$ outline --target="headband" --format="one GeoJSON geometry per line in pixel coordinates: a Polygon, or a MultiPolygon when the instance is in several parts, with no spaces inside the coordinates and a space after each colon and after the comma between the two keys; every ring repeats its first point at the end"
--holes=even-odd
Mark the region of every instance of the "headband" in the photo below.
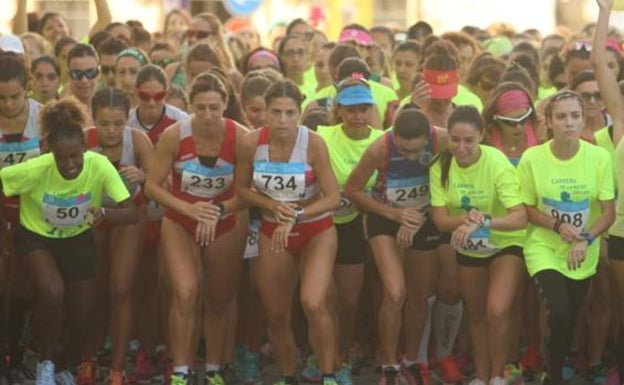
{"type": "Polygon", "coordinates": [[[277,56],[273,52],[266,50],[259,50],[250,55],[247,61],[247,67],[249,67],[252,61],[258,58],[262,58],[262,57],[270,59],[275,69],[280,70],[281,70],[281,68],[279,60],[277,56]]]}
{"type": "Polygon", "coordinates": [[[509,113],[514,110],[522,109],[526,109],[530,108],[530,101],[526,93],[520,90],[511,90],[504,93],[497,99],[496,104],[496,111],[498,115],[505,115],[509,113]]]}
{"type": "Polygon", "coordinates": [[[357,84],[352,86],[348,86],[340,90],[337,95],[336,100],[336,104],[340,105],[349,106],[367,104],[371,105],[375,103],[374,102],[370,88],[360,84],[357,84]]]}
{"type": "Polygon", "coordinates": [[[347,28],[342,30],[339,38],[339,42],[344,43],[342,42],[354,41],[358,44],[365,46],[372,46],[372,38],[368,32],[360,29],[351,28],[347,28]]]}
{"type": "Polygon", "coordinates": [[[134,58],[141,63],[141,67],[149,64],[149,62],[146,56],[139,50],[135,48],[128,48],[123,50],[117,55],[116,62],[118,62],[121,58],[126,57],[132,57],[134,58]]]}

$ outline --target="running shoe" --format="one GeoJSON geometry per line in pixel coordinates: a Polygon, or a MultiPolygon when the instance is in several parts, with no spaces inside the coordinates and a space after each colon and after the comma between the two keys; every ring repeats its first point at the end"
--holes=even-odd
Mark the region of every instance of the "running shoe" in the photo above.
{"type": "MultiPolygon", "coordinates": [[[[226,385],[226,382],[224,378],[223,373],[219,372],[209,372],[207,373],[206,374],[205,381],[205,385],[226,385]]],[[[173,382],[172,385],[174,385],[173,382]]]]}
{"type": "Polygon", "coordinates": [[[171,385],[188,385],[189,383],[187,374],[179,373],[172,373],[170,377],[170,381],[169,381],[171,385]]]}
{"type": "MultiPolygon", "coordinates": [[[[343,365],[340,370],[335,373],[335,378],[338,384],[343,385],[351,385],[353,384],[351,366],[347,364],[343,364],[343,365]]],[[[325,380],[324,383],[325,385],[325,380]]]]}
{"type": "Polygon", "coordinates": [[[108,384],[111,385],[126,385],[126,381],[125,376],[123,372],[118,370],[110,370],[110,373],[108,379],[108,384]]]}
{"type": "MultiPolygon", "coordinates": [[[[524,376],[522,371],[516,363],[510,363],[504,366],[504,374],[503,378],[505,382],[504,385],[520,385],[524,384],[524,376]]],[[[498,383],[493,385],[499,385],[498,383]]],[[[489,383],[492,384],[492,382],[489,383]]]]}
{"type": "Polygon", "coordinates": [[[156,374],[157,368],[149,357],[140,349],[135,358],[134,371],[128,378],[128,383],[132,384],[143,383],[147,383],[151,382],[152,377],[156,374]]]}
{"type": "Polygon", "coordinates": [[[79,385],[95,385],[96,379],[96,366],[94,362],[90,360],[85,360],[79,365],[78,370],[76,384],[79,385]]]}
{"type": "Polygon", "coordinates": [[[379,382],[379,385],[401,385],[400,374],[398,370],[391,366],[388,366],[382,370],[379,382]]]}
{"type": "Polygon", "coordinates": [[[485,382],[480,379],[476,377],[469,381],[467,385],[486,385],[485,382]]]}
{"type": "Polygon", "coordinates": [[[56,373],[55,376],[56,383],[59,385],[76,385],[75,379],[69,370],[63,370],[63,371],[56,373]]]}
{"type": "Polygon", "coordinates": [[[317,367],[316,362],[314,355],[310,355],[307,360],[306,365],[300,372],[300,378],[302,382],[313,383],[321,383],[322,374],[317,367]]]}
{"type": "Polygon", "coordinates": [[[438,375],[441,381],[445,384],[460,384],[465,380],[465,376],[461,372],[454,357],[450,355],[446,357],[439,362],[438,367],[438,375]]]}
{"type": "Polygon", "coordinates": [[[429,385],[430,381],[429,369],[428,369],[427,365],[421,363],[417,363],[409,366],[401,365],[401,374],[406,381],[408,385],[429,385]]]}
{"type": "Polygon", "coordinates": [[[239,377],[244,385],[262,385],[262,376],[260,366],[260,354],[252,352],[246,349],[245,350],[242,365],[242,372],[239,377]]]}
{"type": "Polygon", "coordinates": [[[585,376],[586,380],[589,385],[603,385],[606,383],[609,372],[609,368],[601,364],[593,365],[588,368],[585,376]]]}
{"type": "Polygon", "coordinates": [[[54,363],[49,360],[45,360],[37,363],[36,374],[36,385],[55,385],[55,370],[54,363]]]}

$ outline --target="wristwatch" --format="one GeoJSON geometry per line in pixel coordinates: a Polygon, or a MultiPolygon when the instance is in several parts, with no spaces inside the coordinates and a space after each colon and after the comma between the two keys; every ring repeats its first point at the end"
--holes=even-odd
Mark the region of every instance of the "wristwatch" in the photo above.
{"type": "Polygon", "coordinates": [[[481,226],[482,228],[489,229],[491,226],[491,222],[492,220],[491,215],[487,214],[485,214],[484,217],[483,225],[481,226]]]}
{"type": "Polygon", "coordinates": [[[298,223],[304,220],[304,208],[300,206],[299,206],[294,207],[294,208],[296,215],[296,222],[298,223]]]}
{"type": "Polygon", "coordinates": [[[595,239],[595,236],[590,233],[586,232],[580,234],[582,238],[583,237],[587,242],[589,247],[592,243],[595,239]]]}

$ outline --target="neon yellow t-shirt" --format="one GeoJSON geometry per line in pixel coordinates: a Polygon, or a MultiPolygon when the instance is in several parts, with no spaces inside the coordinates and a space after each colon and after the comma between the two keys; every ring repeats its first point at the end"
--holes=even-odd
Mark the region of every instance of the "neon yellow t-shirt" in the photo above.
{"type": "MultiPolygon", "coordinates": [[[[614,200],[613,172],[608,153],[603,149],[581,140],[578,152],[569,160],[560,160],[552,154],[550,141],[525,151],[518,167],[518,171],[523,201],[526,205],[535,207],[541,212],[553,217],[558,217],[582,231],[588,230],[601,214],[601,201],[614,200]]],[[[549,269],[555,270],[567,277],[578,280],[587,278],[595,274],[599,255],[600,241],[598,237],[588,248],[585,260],[579,269],[573,271],[567,268],[567,258],[572,245],[565,242],[552,229],[534,225],[530,225],[527,232],[527,242],[524,249],[525,259],[529,273],[532,276],[541,271],[549,269]]]]}
{"type": "MultiPolygon", "coordinates": [[[[338,182],[339,189],[342,193],[346,182],[351,172],[371,143],[384,134],[382,130],[377,130],[371,127],[370,135],[364,139],[355,140],[348,137],[344,132],[342,128],[342,124],[331,126],[318,126],[317,133],[324,139],[328,149],[330,163],[338,182]]],[[[354,205],[341,193],[341,207],[334,212],[333,218],[335,223],[339,224],[348,223],[357,217],[358,213],[354,205]]],[[[366,190],[370,190],[374,186],[376,175],[376,171],[368,181],[365,187],[366,190]]]]}
{"type": "Polygon", "coordinates": [[[456,105],[470,105],[475,107],[481,113],[483,109],[483,104],[480,98],[465,86],[459,83],[458,88],[458,92],[456,96],[451,100],[456,105]]]}
{"type": "MultiPolygon", "coordinates": [[[[392,102],[397,101],[398,99],[396,92],[392,89],[379,83],[373,81],[369,81],[372,96],[379,112],[380,119],[381,123],[385,122],[385,117],[388,105],[392,102]]],[[[305,108],[310,101],[326,99],[334,99],[336,95],[337,91],[335,86],[331,85],[320,90],[313,96],[311,100],[304,102],[302,108],[305,108]]]]}
{"type": "MultiPolygon", "coordinates": [[[[480,145],[481,155],[477,162],[467,167],[460,167],[454,157],[451,162],[447,188],[441,184],[441,167],[440,162],[435,162],[430,170],[431,205],[435,207],[447,207],[451,215],[458,217],[467,213],[472,207],[495,218],[507,215],[507,209],[517,206],[522,204],[516,170],[503,153],[494,147],[480,145]]],[[[480,228],[471,235],[468,249],[458,250],[463,254],[477,258],[489,257],[504,248],[514,245],[523,246],[525,230],[507,231],[480,228]]]]}
{"type": "Polygon", "coordinates": [[[45,154],[20,164],[0,169],[0,175],[5,195],[9,196],[20,195],[20,222],[26,229],[48,238],[70,238],[90,229],[85,217],[90,207],[99,207],[104,192],[114,201],[118,203],[131,197],[117,171],[106,157],[88,150],[84,155],[83,169],[76,179],[70,180],[63,178],[59,172],[52,153],[45,154]]]}
{"type": "Polygon", "coordinates": [[[557,91],[556,87],[552,86],[548,88],[546,88],[542,86],[541,85],[538,89],[537,101],[535,102],[539,102],[543,100],[548,98],[557,93],[557,91]]]}

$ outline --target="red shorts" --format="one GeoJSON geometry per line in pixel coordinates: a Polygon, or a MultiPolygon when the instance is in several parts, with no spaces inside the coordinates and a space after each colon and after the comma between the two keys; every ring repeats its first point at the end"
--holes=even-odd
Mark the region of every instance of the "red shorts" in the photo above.
{"type": "MultiPolygon", "coordinates": [[[[195,239],[196,228],[197,226],[197,221],[194,220],[167,207],[164,212],[164,217],[165,217],[178,224],[183,227],[192,238],[195,239]]],[[[237,215],[233,214],[229,216],[220,220],[219,219],[215,233],[215,239],[221,235],[228,232],[234,228],[236,224],[237,215]]]]}
{"type": "MultiPolygon", "coordinates": [[[[333,221],[331,215],[328,215],[318,220],[296,224],[291,231],[288,237],[288,245],[285,249],[293,255],[299,254],[313,236],[333,226],[333,221]]],[[[260,232],[271,239],[275,230],[279,225],[279,223],[267,221],[263,219],[260,225],[260,232]]]]}

